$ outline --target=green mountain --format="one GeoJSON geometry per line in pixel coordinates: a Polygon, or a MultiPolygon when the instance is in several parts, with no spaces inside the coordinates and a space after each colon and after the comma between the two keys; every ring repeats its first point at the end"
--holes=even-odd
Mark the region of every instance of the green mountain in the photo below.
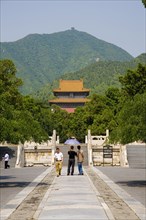
{"type": "Polygon", "coordinates": [[[117,46],[96,38],[89,34],[75,30],[73,27],[71,30],[50,34],[35,34],[29,35],[24,38],[14,42],[1,43],[0,50],[0,59],[9,59],[13,60],[17,68],[18,72],[17,76],[23,80],[24,84],[21,89],[24,94],[28,94],[38,90],[41,87],[47,83],[51,83],[55,79],[61,76],[62,74],[70,72],[74,72],[85,67],[90,64],[94,63],[96,61],[130,61],[133,57],[125,51],[117,46]]]}
{"type": "Polygon", "coordinates": [[[72,73],[68,73],[63,75],[57,79],[53,81],[51,85],[47,84],[41,88],[34,94],[33,94],[35,98],[42,99],[45,101],[49,100],[47,99],[52,99],[53,95],[52,92],[53,88],[57,88],[58,87],[59,79],[79,79],[83,79],[84,83],[84,86],[91,89],[91,94],[93,93],[104,94],[105,91],[110,87],[119,87],[121,86],[119,82],[119,76],[124,74],[126,73],[128,69],[133,69],[137,67],[138,63],[146,64],[146,54],[141,54],[141,55],[135,58],[128,62],[112,61],[103,61],[95,62],[80,70],[72,73]]]}
{"type": "Polygon", "coordinates": [[[146,53],[144,53],[135,58],[136,61],[140,63],[142,63],[146,65],[146,53]]]}
{"type": "Polygon", "coordinates": [[[119,76],[124,74],[126,73],[128,69],[133,69],[137,67],[138,63],[146,64],[146,54],[141,54],[141,55],[128,62],[112,61],[100,61],[92,64],[74,73],[66,74],[65,73],[62,77],[62,79],[83,79],[84,81],[85,87],[90,88],[91,88],[91,93],[103,93],[110,87],[120,87],[119,78],[119,76]]]}

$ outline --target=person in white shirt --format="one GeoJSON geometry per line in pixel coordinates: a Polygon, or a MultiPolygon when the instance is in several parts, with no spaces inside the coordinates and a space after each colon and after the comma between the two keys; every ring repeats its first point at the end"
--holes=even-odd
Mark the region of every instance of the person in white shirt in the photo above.
{"type": "Polygon", "coordinates": [[[5,164],[5,169],[10,168],[10,165],[8,164],[9,160],[9,154],[6,152],[3,158],[4,158],[5,164]]]}
{"type": "Polygon", "coordinates": [[[57,146],[56,151],[54,157],[54,158],[56,162],[55,164],[56,168],[56,172],[58,178],[60,174],[61,175],[62,166],[63,160],[63,155],[61,151],[60,153],[60,150],[57,146]]]}

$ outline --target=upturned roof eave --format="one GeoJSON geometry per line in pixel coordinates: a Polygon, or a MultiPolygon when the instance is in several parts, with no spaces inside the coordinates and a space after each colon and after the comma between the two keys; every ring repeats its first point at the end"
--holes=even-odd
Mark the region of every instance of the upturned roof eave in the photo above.
{"type": "Polygon", "coordinates": [[[49,103],[85,103],[90,101],[91,100],[86,98],[84,99],[85,98],[81,99],[75,99],[77,98],[71,99],[66,99],[68,98],[64,99],[60,99],[62,98],[58,99],[49,100],[49,103]]]}
{"type": "Polygon", "coordinates": [[[54,89],[53,92],[90,92],[90,90],[89,89],[77,90],[64,90],[58,89],[54,89]]]}

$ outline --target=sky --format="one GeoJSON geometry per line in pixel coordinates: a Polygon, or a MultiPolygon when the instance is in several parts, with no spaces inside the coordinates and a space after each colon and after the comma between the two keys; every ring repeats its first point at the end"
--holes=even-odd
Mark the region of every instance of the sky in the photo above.
{"type": "Polygon", "coordinates": [[[70,29],[73,27],[77,30],[86,32],[98,38],[118,46],[125,50],[135,57],[146,51],[146,10],[140,0],[69,0],[7,0],[0,0],[1,21],[0,26],[0,42],[12,42],[22,38],[29,34],[37,33],[40,34],[50,34],[56,32],[64,31],[70,29]]]}

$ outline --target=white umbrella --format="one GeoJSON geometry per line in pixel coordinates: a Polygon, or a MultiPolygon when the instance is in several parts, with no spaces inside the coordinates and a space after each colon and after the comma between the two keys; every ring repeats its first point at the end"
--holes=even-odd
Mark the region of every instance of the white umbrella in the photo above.
{"type": "Polygon", "coordinates": [[[65,144],[72,145],[77,145],[81,143],[76,139],[69,139],[65,141],[65,144]]]}

